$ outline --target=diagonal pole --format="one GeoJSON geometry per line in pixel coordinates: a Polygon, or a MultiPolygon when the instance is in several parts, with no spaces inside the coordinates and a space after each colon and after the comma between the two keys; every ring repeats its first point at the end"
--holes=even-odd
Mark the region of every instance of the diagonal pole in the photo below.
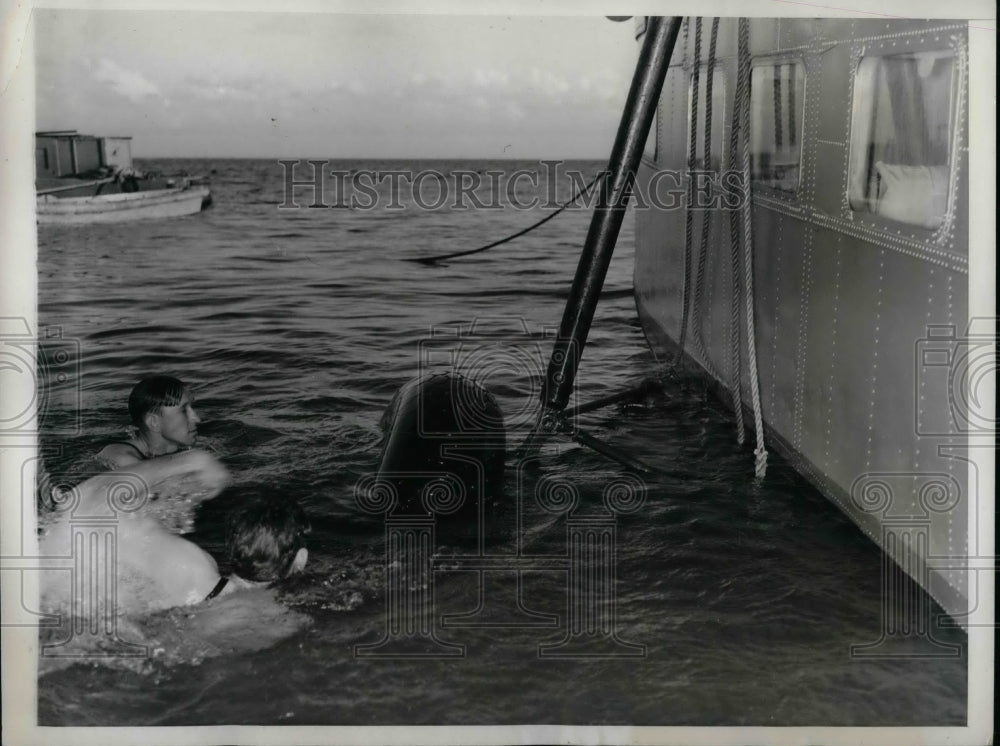
{"type": "Polygon", "coordinates": [[[542,392],[543,409],[551,413],[561,411],[566,407],[623,219],[647,136],[653,119],[665,76],[681,24],[680,17],[649,17],[635,72],[609,161],[608,176],[600,182],[600,198],[592,219],[549,364],[542,392]]]}

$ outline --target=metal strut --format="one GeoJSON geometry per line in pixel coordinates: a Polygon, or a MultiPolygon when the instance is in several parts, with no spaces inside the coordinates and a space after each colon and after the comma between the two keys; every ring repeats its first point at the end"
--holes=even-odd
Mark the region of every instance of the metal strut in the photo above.
{"type": "Polygon", "coordinates": [[[645,471],[651,469],[625,453],[582,432],[567,421],[564,411],[569,399],[603,285],[633,188],[637,171],[681,24],[681,17],[648,17],[646,31],[608,165],[607,177],[600,182],[600,194],[580,258],[542,388],[542,410],[535,430],[522,447],[522,453],[528,451],[540,433],[564,433],[618,461],[645,471]]]}
{"type": "Polygon", "coordinates": [[[609,176],[600,183],[600,199],[593,215],[543,385],[542,398],[544,409],[560,412],[567,404],[623,219],[643,150],[681,23],[681,18],[650,17],[632,82],[608,166],[609,176]]]}

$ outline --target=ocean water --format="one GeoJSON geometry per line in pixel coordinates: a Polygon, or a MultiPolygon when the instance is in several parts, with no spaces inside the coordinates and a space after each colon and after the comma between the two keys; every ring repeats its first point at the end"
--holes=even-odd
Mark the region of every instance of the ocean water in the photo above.
{"type": "MultiPolygon", "coordinates": [[[[583,402],[654,376],[664,381],[663,394],[585,415],[583,428],[658,467],[639,481],[614,462],[569,441],[550,442],[530,470],[509,463],[506,498],[521,517],[520,530],[505,535],[493,551],[554,560],[526,570],[480,574],[463,568],[459,548],[440,546],[433,607],[438,641],[464,647],[461,657],[413,658],[358,657],[355,646],[376,643],[387,634],[385,521],[358,509],[353,486],[377,467],[381,414],[399,386],[419,373],[461,359],[498,396],[515,446],[535,410],[538,387],[591,215],[572,208],[530,234],[477,256],[428,267],[406,259],[474,248],[526,227],[549,213],[547,209],[421,208],[407,187],[393,209],[389,182],[379,184],[376,209],[311,208],[308,188],[296,192],[302,209],[282,209],[284,171],[269,159],[141,162],[140,167],[210,174],[214,205],[199,215],[163,221],[39,230],[39,324],[75,356],[68,379],[45,381],[41,448],[50,472],[84,477],[102,443],[126,435],[128,390],[138,378],[156,371],[176,375],[192,385],[201,417],[199,445],[214,450],[233,472],[235,485],[200,511],[192,539],[220,555],[224,513],[246,496],[274,491],[302,502],[311,517],[310,564],[281,599],[310,623],[279,639],[222,654],[180,653],[136,667],[87,659],[39,678],[40,725],[338,724],[942,725],[966,723],[966,636],[957,628],[934,629],[937,646],[917,638],[881,648],[897,657],[855,657],[852,646],[880,641],[884,632],[881,551],[772,452],[766,479],[754,481],[751,451],[737,446],[731,413],[684,373],[666,378],[645,344],[632,297],[633,220],[627,216],[578,376],[577,400],[583,402]],[[566,638],[571,614],[568,572],[552,558],[566,557],[568,517],[541,509],[535,495],[554,482],[571,485],[581,515],[599,516],[608,485],[638,484],[642,504],[615,517],[614,594],[601,609],[616,634],[602,649],[641,655],[551,658],[539,651],[566,638]],[[532,626],[443,626],[440,617],[475,611],[482,590],[492,622],[531,621],[532,626]]],[[[550,194],[545,168],[536,162],[338,161],[337,169],[540,173],[515,182],[520,203],[550,194]]],[[[565,163],[590,178],[602,163],[565,163]]],[[[573,189],[560,179],[555,196],[565,200],[573,189]]],[[[424,204],[437,200],[430,179],[424,204]]]]}

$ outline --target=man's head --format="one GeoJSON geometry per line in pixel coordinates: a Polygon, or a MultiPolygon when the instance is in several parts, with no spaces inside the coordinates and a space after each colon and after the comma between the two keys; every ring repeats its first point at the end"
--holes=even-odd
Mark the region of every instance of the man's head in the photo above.
{"type": "Polygon", "coordinates": [[[129,399],[129,411],[132,422],[142,435],[156,439],[161,439],[168,444],[180,447],[192,446],[197,434],[197,426],[200,418],[194,410],[191,397],[185,385],[178,379],[168,376],[152,376],[139,381],[132,390],[129,399]]]}
{"type": "Polygon", "coordinates": [[[305,546],[305,535],[309,530],[309,523],[301,507],[294,500],[271,497],[252,502],[234,511],[229,518],[226,544],[233,571],[243,579],[254,581],[276,581],[302,570],[309,555],[305,546]]]}

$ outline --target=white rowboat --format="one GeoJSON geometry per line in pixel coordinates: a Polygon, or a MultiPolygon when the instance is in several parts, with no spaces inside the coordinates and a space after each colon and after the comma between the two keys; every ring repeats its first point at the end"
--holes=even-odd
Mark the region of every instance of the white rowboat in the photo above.
{"type": "Polygon", "coordinates": [[[75,224],[119,222],[174,217],[198,213],[211,202],[210,190],[205,187],[190,187],[179,189],[165,189],[82,197],[59,197],[49,194],[39,196],[37,200],[37,220],[39,224],[75,224]]]}

